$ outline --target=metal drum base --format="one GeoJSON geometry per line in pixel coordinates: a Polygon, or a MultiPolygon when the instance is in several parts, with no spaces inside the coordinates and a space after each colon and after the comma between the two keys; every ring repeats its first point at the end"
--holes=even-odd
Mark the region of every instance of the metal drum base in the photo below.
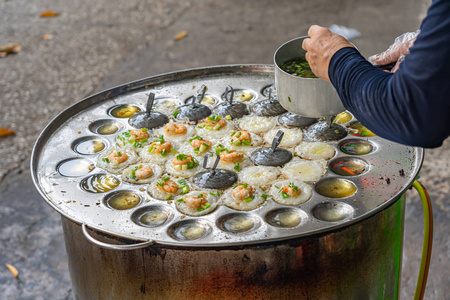
{"type": "MultiPolygon", "coordinates": [[[[138,250],[120,251],[103,249],[89,242],[82,234],[81,226],[63,217],[63,224],[74,298],[79,299],[293,299],[397,299],[399,294],[404,216],[404,195],[389,207],[369,218],[338,231],[312,237],[269,244],[242,246],[238,248],[184,248],[153,246],[138,250]]],[[[95,231],[90,231],[92,235],[99,240],[114,244],[134,243],[95,231]]]]}

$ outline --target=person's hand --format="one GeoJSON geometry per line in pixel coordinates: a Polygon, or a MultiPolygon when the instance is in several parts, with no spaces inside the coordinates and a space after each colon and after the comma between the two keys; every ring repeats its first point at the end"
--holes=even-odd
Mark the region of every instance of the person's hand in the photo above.
{"type": "Polygon", "coordinates": [[[404,59],[404,58],[409,52],[409,50],[413,45],[416,39],[420,32],[420,30],[413,32],[408,32],[403,34],[396,38],[393,44],[385,51],[379,54],[373,55],[367,59],[374,65],[381,65],[379,66],[387,65],[391,63],[397,63],[394,67],[391,72],[395,72],[398,68],[400,64],[404,59]]]}
{"type": "Polygon", "coordinates": [[[306,52],[305,57],[309,64],[314,74],[318,77],[326,81],[330,81],[328,74],[328,69],[331,58],[336,52],[342,48],[349,47],[355,47],[342,36],[333,33],[326,28],[316,25],[312,25],[308,31],[309,38],[304,39],[302,46],[306,52]]]}

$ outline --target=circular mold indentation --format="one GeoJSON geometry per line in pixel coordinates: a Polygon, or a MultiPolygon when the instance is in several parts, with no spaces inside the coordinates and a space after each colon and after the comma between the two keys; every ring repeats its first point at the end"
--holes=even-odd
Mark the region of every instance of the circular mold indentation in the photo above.
{"type": "Polygon", "coordinates": [[[114,120],[106,119],[101,119],[103,120],[98,120],[90,124],[88,127],[90,131],[96,134],[105,135],[110,135],[115,133],[119,131],[123,128],[123,124],[114,120]]]}
{"type": "Polygon", "coordinates": [[[169,208],[159,205],[154,205],[150,206],[143,207],[137,210],[132,214],[131,218],[133,222],[141,226],[150,227],[156,227],[161,226],[167,223],[171,220],[173,216],[173,212],[169,208]]]}
{"type": "Polygon", "coordinates": [[[94,193],[104,193],[109,191],[115,188],[120,184],[120,180],[116,177],[112,175],[108,174],[94,174],[83,179],[80,183],[81,189],[87,192],[94,193]]]}
{"type": "Polygon", "coordinates": [[[352,195],[356,192],[356,187],[354,183],[348,180],[340,178],[326,178],[316,183],[315,188],[316,192],[321,195],[330,198],[343,198],[348,197],[352,195]]]}
{"type": "MultiPolygon", "coordinates": [[[[234,94],[233,101],[237,101],[247,103],[245,102],[249,102],[256,98],[256,94],[253,91],[245,89],[234,89],[234,94]]],[[[225,100],[226,100],[226,95],[225,93],[222,95],[222,99],[225,100]]]]}
{"type": "Polygon", "coordinates": [[[97,154],[101,152],[107,148],[107,141],[97,137],[91,137],[83,137],[75,140],[72,144],[72,149],[77,153],[84,155],[88,155],[97,154]]]}
{"type": "Polygon", "coordinates": [[[300,225],[304,224],[308,218],[307,214],[303,211],[298,209],[292,208],[281,208],[275,209],[270,211],[265,215],[264,220],[269,224],[276,227],[287,228],[293,228],[300,225]]]}
{"type": "Polygon", "coordinates": [[[212,230],[210,225],[206,222],[199,220],[187,220],[185,221],[181,221],[173,224],[169,227],[168,231],[168,235],[172,238],[181,241],[188,241],[197,240],[206,237],[212,230]]]}
{"type": "Polygon", "coordinates": [[[93,164],[89,161],[85,159],[81,158],[73,158],[65,160],[60,163],[59,163],[56,169],[59,174],[66,177],[78,177],[88,175],[91,171],[95,169],[95,165],[93,164]]]}
{"type": "Polygon", "coordinates": [[[350,128],[349,132],[353,135],[355,136],[368,137],[373,137],[377,135],[368,129],[358,121],[353,121],[355,122],[350,123],[350,128]]]}
{"type": "Polygon", "coordinates": [[[275,84],[273,84],[265,87],[261,90],[261,94],[266,97],[269,97],[269,93],[275,100],[277,95],[276,91],[275,84]]]}
{"type": "Polygon", "coordinates": [[[255,216],[251,214],[247,213],[230,213],[219,218],[216,223],[219,228],[224,231],[232,233],[240,233],[249,231],[255,229],[259,227],[261,223],[259,219],[255,216]]]}
{"type": "Polygon", "coordinates": [[[104,204],[110,208],[117,210],[127,210],[136,207],[141,201],[141,197],[133,191],[127,190],[120,190],[122,191],[117,191],[109,194],[105,196],[103,200],[104,204]]]}
{"type": "Polygon", "coordinates": [[[321,203],[317,205],[312,209],[312,213],[314,217],[320,220],[330,222],[336,222],[351,218],[354,213],[354,208],[346,203],[336,202],[328,202],[324,203],[321,203]]]}
{"type": "MultiPolygon", "coordinates": [[[[209,106],[214,106],[219,100],[215,97],[211,95],[207,94],[206,93],[201,102],[201,104],[209,106]]],[[[184,104],[189,104],[186,102],[192,98],[190,97],[184,100],[184,104]]],[[[198,99],[195,99],[196,102],[198,102],[198,99]]]]}
{"type": "Polygon", "coordinates": [[[359,158],[353,157],[340,157],[330,162],[329,167],[335,174],[343,176],[354,176],[359,175],[367,171],[369,167],[368,163],[364,160],[359,158]]]}
{"type": "Polygon", "coordinates": [[[365,155],[370,153],[374,151],[374,147],[370,142],[362,140],[356,139],[348,139],[350,140],[345,140],[340,143],[339,145],[339,149],[343,152],[350,155],[365,155]]]}
{"type": "Polygon", "coordinates": [[[141,108],[135,105],[123,104],[122,105],[118,105],[111,107],[108,111],[108,115],[118,118],[129,118],[135,114],[141,111],[141,108]]]}

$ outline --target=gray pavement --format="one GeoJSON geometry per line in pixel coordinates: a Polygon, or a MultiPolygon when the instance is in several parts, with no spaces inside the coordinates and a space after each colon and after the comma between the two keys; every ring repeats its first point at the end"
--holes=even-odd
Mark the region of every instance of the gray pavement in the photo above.
{"type": "MultiPolygon", "coordinates": [[[[214,1],[202,0],[180,1],[171,0],[103,1],[65,1],[47,0],[36,2],[21,0],[0,1],[0,46],[9,42],[20,43],[23,47],[20,53],[0,59],[0,126],[15,130],[17,135],[0,138],[0,205],[0,299],[71,299],[70,283],[59,215],[41,200],[32,183],[28,165],[32,146],[39,133],[54,116],[68,106],[95,92],[144,77],[187,68],[236,63],[271,63],[273,52],[283,42],[306,33],[308,27],[314,23],[328,26],[334,23],[358,29],[363,35],[353,41],[365,57],[386,49],[398,34],[417,29],[430,1],[421,0],[377,1],[302,1],[286,0],[214,1]],[[39,13],[46,10],[60,11],[60,16],[47,19],[39,18],[39,13]],[[20,274],[16,280],[4,266],[5,262],[16,266],[20,274]],[[183,30],[189,32],[185,39],[174,41],[173,36],[183,30]],[[53,39],[43,40],[44,34],[51,34],[53,39]]],[[[450,140],[441,147],[427,151],[420,181],[429,189],[434,206],[435,222],[434,249],[425,299],[446,299],[450,290],[448,224],[450,185],[450,140]]],[[[412,299],[419,266],[422,240],[422,212],[420,200],[414,191],[408,191],[407,198],[401,299],[412,299]]]]}

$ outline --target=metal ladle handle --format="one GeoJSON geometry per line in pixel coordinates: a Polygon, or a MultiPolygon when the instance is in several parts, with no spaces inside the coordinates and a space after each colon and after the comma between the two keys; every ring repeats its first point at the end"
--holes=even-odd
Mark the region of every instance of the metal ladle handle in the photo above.
{"type": "Polygon", "coordinates": [[[204,169],[210,169],[214,172],[218,165],[220,160],[220,156],[216,153],[211,152],[207,152],[204,157],[203,166],[204,169]],[[216,159],[211,169],[207,166],[208,165],[208,161],[209,157],[214,155],[214,154],[216,155],[216,159]]]}
{"type": "Polygon", "coordinates": [[[152,108],[154,103],[155,95],[154,93],[150,93],[148,98],[146,108],[146,112],[147,116],[150,116],[152,108]]]}
{"type": "Polygon", "coordinates": [[[284,132],[281,130],[279,130],[276,134],[274,138],[271,146],[272,152],[278,147],[281,142],[282,139],[284,135],[284,132]]]}
{"type": "Polygon", "coordinates": [[[197,95],[198,103],[201,103],[203,99],[205,96],[205,95],[207,88],[204,84],[202,84],[201,88],[198,92],[197,90],[197,95]]]}
{"type": "Polygon", "coordinates": [[[87,229],[87,225],[84,223],[80,226],[82,226],[82,231],[85,237],[91,242],[99,247],[111,250],[132,250],[144,248],[153,245],[155,242],[152,240],[147,241],[135,244],[123,245],[117,245],[101,242],[95,239],[88,233],[87,229]]]}
{"type": "Polygon", "coordinates": [[[229,102],[231,104],[232,104],[234,96],[234,90],[229,84],[226,88],[225,95],[225,100],[229,102]],[[227,96],[230,94],[230,97],[227,96]]]}

